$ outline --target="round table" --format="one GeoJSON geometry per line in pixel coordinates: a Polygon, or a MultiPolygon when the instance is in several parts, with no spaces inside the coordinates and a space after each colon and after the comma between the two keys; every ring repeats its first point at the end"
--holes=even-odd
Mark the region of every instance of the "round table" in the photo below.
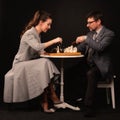
{"type": "Polygon", "coordinates": [[[61,79],[60,84],[60,100],[65,103],[66,108],[68,108],[78,111],[76,110],[80,110],[80,108],[79,107],[75,107],[65,102],[64,101],[64,66],[63,62],[64,64],[64,59],[71,58],[80,58],[85,56],[81,54],[79,55],[73,55],[69,56],[71,55],[65,56],[66,55],[61,56],[63,55],[57,56],[59,55],[52,55],[54,56],[47,54],[41,54],[40,57],[51,58],[57,58],[61,59],[61,68],[60,69],[61,77],[60,81],[61,79]]]}

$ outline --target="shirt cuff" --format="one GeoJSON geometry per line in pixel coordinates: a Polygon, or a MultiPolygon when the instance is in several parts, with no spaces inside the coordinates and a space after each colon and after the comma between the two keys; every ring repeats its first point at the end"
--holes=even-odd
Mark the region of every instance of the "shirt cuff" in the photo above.
{"type": "Polygon", "coordinates": [[[84,37],[85,41],[87,39],[87,35],[85,35],[84,37]]]}

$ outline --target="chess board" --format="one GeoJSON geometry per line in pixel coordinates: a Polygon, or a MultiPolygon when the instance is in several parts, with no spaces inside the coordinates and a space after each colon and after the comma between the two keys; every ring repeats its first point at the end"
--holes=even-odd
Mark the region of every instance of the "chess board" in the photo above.
{"type": "Polygon", "coordinates": [[[49,56],[77,56],[81,55],[81,52],[70,52],[72,53],[68,52],[63,52],[65,53],[48,53],[49,56]]]}

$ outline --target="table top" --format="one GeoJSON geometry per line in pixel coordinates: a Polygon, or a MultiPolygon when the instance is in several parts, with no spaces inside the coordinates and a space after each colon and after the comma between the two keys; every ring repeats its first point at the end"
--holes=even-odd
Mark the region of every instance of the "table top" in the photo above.
{"type": "Polygon", "coordinates": [[[65,55],[61,56],[63,55],[57,56],[53,55],[55,56],[53,56],[45,54],[41,54],[40,57],[53,58],[78,58],[83,57],[85,56],[81,54],[79,55],[72,55],[70,56],[71,55],[67,56],[63,56],[65,55]]]}

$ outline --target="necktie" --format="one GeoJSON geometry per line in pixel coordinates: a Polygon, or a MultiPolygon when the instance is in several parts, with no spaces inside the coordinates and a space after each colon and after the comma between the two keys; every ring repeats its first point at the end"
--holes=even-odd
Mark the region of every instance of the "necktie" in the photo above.
{"type": "Polygon", "coordinates": [[[93,36],[93,40],[95,40],[97,36],[97,32],[94,32],[93,36]]]}

